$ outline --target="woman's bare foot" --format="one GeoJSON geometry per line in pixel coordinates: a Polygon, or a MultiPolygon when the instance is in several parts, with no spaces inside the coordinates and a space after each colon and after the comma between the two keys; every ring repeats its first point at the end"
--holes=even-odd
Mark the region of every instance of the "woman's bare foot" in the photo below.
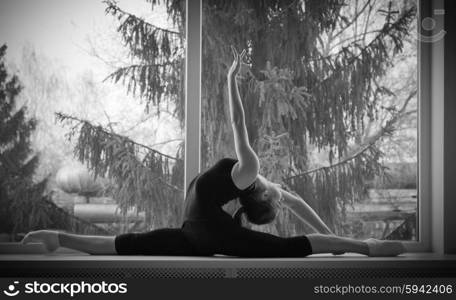
{"type": "Polygon", "coordinates": [[[59,231],[45,230],[37,230],[39,231],[34,231],[27,233],[21,242],[22,244],[35,243],[43,243],[47,251],[52,252],[56,250],[56,249],[60,247],[58,232],[59,231]]]}
{"type": "Polygon", "coordinates": [[[396,256],[405,252],[407,252],[402,242],[396,241],[385,240],[381,240],[370,238],[364,241],[368,245],[369,251],[368,256],[377,257],[381,257],[396,256]]]}

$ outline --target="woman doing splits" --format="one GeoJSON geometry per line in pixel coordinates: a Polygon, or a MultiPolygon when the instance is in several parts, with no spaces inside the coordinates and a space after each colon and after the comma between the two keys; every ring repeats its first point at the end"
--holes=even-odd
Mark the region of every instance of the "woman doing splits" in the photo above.
{"type": "Polygon", "coordinates": [[[210,256],[217,254],[242,257],[302,257],[318,253],[330,253],[337,254],[352,252],[372,256],[395,256],[406,251],[401,242],[370,239],[363,241],[335,236],[304,200],[284,190],[280,186],[259,175],[260,163],[249,142],[242,103],[236,81],[236,76],[239,71],[245,54],[245,50],[240,54],[232,47],[234,60],[228,74],[229,107],[237,159],[224,158],[219,161],[206,171],[195,177],[188,187],[185,203],[184,222],[181,228],[166,228],[140,233],[127,233],[114,236],[95,236],[79,235],[49,230],[32,231],[25,236],[21,243],[43,243],[48,251],[54,251],[60,246],[85,252],[90,254],[109,255],[151,255],[210,256]],[[280,237],[270,234],[251,230],[241,226],[238,220],[240,214],[245,213],[249,222],[256,224],[265,224],[274,220],[281,204],[290,208],[295,215],[314,229],[318,233],[291,237],[280,237]],[[233,218],[222,209],[223,205],[235,199],[239,199],[242,206],[233,218]]]}

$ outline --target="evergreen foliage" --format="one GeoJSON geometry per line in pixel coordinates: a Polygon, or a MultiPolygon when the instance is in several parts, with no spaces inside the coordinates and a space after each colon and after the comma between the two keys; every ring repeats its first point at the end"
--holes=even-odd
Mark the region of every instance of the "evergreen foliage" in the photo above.
{"type": "MultiPolygon", "coordinates": [[[[149,228],[159,228],[169,226],[179,226],[181,221],[181,212],[183,193],[183,186],[182,177],[176,169],[183,169],[182,158],[169,156],[144,145],[137,143],[126,137],[108,131],[100,126],[92,124],[86,120],[82,120],[59,112],[57,119],[62,122],[66,122],[73,127],[69,133],[69,138],[78,133],[78,141],[73,153],[81,161],[86,163],[89,168],[94,171],[94,175],[107,177],[113,180],[115,184],[112,193],[113,198],[117,200],[120,208],[124,214],[130,207],[136,207],[138,212],[146,211],[146,223],[149,228]]],[[[125,218],[124,222],[129,221],[125,218]]]]}
{"type": "Polygon", "coordinates": [[[7,46],[3,44],[0,49],[0,180],[1,220],[7,224],[2,224],[0,232],[14,232],[24,229],[18,226],[32,227],[34,224],[33,220],[41,225],[45,216],[36,213],[40,210],[37,206],[37,201],[32,201],[41,196],[45,186],[45,181],[35,185],[33,182],[33,175],[38,163],[38,157],[32,154],[30,143],[30,135],[36,125],[35,119],[26,119],[26,106],[18,107],[16,101],[21,89],[17,76],[9,76],[5,62],[5,58],[7,46]],[[31,218],[29,218],[29,213],[34,213],[31,218]]]}
{"type": "Polygon", "coordinates": [[[6,67],[5,58],[7,46],[3,44],[0,48],[0,232],[14,235],[17,233],[46,228],[65,229],[73,232],[88,233],[106,233],[108,232],[91,224],[75,218],[54,204],[50,199],[50,195],[45,195],[47,179],[37,182],[33,181],[39,158],[31,148],[30,137],[36,126],[36,120],[27,116],[27,109],[25,105],[19,107],[17,101],[22,88],[16,75],[10,76],[6,67]]]}
{"type": "MultiPolygon", "coordinates": [[[[249,70],[244,70],[240,85],[250,139],[261,160],[262,173],[271,180],[282,182],[309,202],[338,234],[346,205],[358,200],[366,194],[366,182],[386,172],[380,161],[382,154],[377,145],[382,138],[392,132],[399,115],[394,115],[379,133],[360,142],[366,122],[377,120],[381,99],[395,93],[379,83],[391,66],[394,56],[403,50],[404,44],[416,15],[415,1],[379,2],[366,0],[354,14],[348,10],[347,0],[259,0],[255,1],[203,0],[202,87],[202,159],[205,169],[221,157],[235,156],[228,113],[226,74],[232,59],[229,45],[248,49],[247,62],[249,70]],[[376,14],[383,18],[383,24],[373,31],[368,31],[367,23],[357,32],[342,43],[334,45],[335,38],[350,35],[345,32],[362,16],[368,19],[376,14]],[[329,166],[310,169],[309,153],[314,148],[328,153],[329,166]],[[354,151],[349,146],[350,142],[359,145],[354,151]]],[[[177,30],[171,30],[155,26],[119,8],[115,2],[108,0],[106,12],[118,18],[119,24],[118,30],[135,63],[130,66],[123,66],[108,77],[117,82],[123,82],[128,90],[146,100],[146,109],[163,101],[174,104],[176,108],[176,115],[183,125],[184,99],[183,81],[185,12],[183,0],[150,1],[152,8],[164,3],[177,30]]],[[[171,169],[166,157],[150,148],[141,156],[134,142],[103,130],[87,122],[83,122],[76,150],[78,157],[99,173],[116,179],[118,200],[122,207],[135,206],[172,225],[164,206],[156,206],[168,200],[168,191],[161,195],[159,190],[169,185],[169,178],[176,172],[183,172],[178,159],[171,169]],[[148,180],[153,180],[158,176],[163,179],[155,180],[159,185],[147,185],[148,180]]],[[[274,228],[266,229],[286,235],[302,231],[290,215],[284,211],[274,228]]],[[[173,199],[174,211],[179,211],[179,202],[173,199]]]]}
{"type": "MultiPolygon", "coordinates": [[[[183,120],[184,108],[184,101],[182,97],[184,85],[184,41],[183,26],[180,27],[180,31],[175,31],[164,29],[148,23],[141,19],[119,8],[114,1],[108,0],[103,2],[107,5],[106,13],[116,17],[120,24],[117,30],[121,35],[125,45],[130,51],[131,57],[137,64],[121,67],[107,77],[115,82],[122,80],[128,91],[143,98],[146,103],[146,112],[151,104],[158,106],[164,99],[176,105],[178,117],[183,120]]],[[[152,4],[156,5],[155,0],[152,4]]]]}

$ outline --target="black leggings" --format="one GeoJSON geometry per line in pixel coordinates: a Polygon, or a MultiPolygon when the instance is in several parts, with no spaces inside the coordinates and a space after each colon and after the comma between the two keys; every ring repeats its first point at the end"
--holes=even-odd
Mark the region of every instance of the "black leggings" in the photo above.
{"type": "Polygon", "coordinates": [[[175,255],[186,256],[211,256],[215,254],[243,257],[303,257],[312,254],[312,251],[310,243],[306,236],[287,237],[286,238],[247,229],[236,224],[218,224],[213,222],[203,221],[186,221],[181,228],[173,228],[159,229],[148,232],[140,233],[127,233],[116,236],[115,241],[115,246],[116,250],[119,255],[161,255],[171,256],[175,255]]]}

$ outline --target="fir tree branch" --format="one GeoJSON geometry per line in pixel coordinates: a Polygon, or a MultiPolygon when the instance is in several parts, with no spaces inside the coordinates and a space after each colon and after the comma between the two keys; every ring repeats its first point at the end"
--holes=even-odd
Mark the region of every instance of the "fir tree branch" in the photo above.
{"type": "MultiPolygon", "coordinates": [[[[350,41],[351,45],[359,42],[365,40],[366,36],[375,33],[380,33],[382,29],[375,29],[377,30],[372,30],[361,33],[344,39],[340,41],[335,44],[331,45],[331,49],[330,51],[335,48],[342,45],[347,42],[350,41]]],[[[340,51],[317,59],[315,60],[320,60],[328,58],[332,56],[336,56],[340,54],[342,52],[340,51]]]]}
{"type": "Polygon", "coordinates": [[[109,79],[114,79],[115,83],[119,80],[121,76],[124,76],[131,72],[136,72],[134,71],[140,68],[157,68],[171,66],[175,66],[179,64],[179,62],[173,61],[163,63],[159,64],[135,64],[124,67],[120,67],[116,69],[117,70],[111,73],[102,80],[104,82],[109,79]]]}
{"type": "Polygon", "coordinates": [[[365,145],[366,144],[371,144],[373,140],[374,142],[378,140],[386,134],[388,134],[394,131],[394,127],[397,122],[402,118],[410,114],[414,113],[414,111],[410,111],[406,112],[406,109],[409,103],[417,94],[417,90],[414,90],[410,92],[410,93],[407,97],[399,110],[387,121],[386,122],[384,126],[383,126],[375,133],[364,139],[366,140],[361,144],[365,145]]]}
{"type": "Polygon", "coordinates": [[[96,126],[94,125],[90,122],[89,121],[72,116],[62,113],[58,112],[56,113],[55,113],[57,118],[61,121],[70,120],[75,121],[81,124],[86,124],[90,126],[90,127],[97,128],[107,135],[119,138],[129,143],[146,149],[160,156],[173,160],[180,160],[179,158],[168,155],[161,152],[148,146],[134,141],[129,138],[109,131],[105,129],[101,126],[96,126]]]}
{"type": "Polygon", "coordinates": [[[148,146],[133,141],[128,138],[108,131],[100,126],[95,126],[89,122],[76,117],[68,116],[60,113],[56,115],[60,121],[77,122],[70,132],[70,137],[79,132],[74,152],[80,161],[86,163],[89,168],[94,171],[95,176],[108,176],[114,184],[111,193],[118,204],[121,212],[126,213],[130,207],[134,207],[138,210],[146,213],[146,228],[167,227],[177,226],[180,217],[182,193],[183,193],[181,176],[182,172],[182,160],[162,153],[148,146]],[[139,155],[137,146],[149,150],[145,155],[139,155]]]}
{"type": "MultiPolygon", "coordinates": [[[[410,17],[415,12],[413,8],[406,12],[399,18],[393,23],[385,23],[381,29],[372,31],[370,33],[378,32],[378,34],[366,45],[358,50],[359,53],[355,55],[350,57],[348,61],[344,66],[349,67],[359,59],[363,54],[367,53],[369,49],[376,46],[378,43],[382,42],[385,37],[391,35],[393,30],[399,30],[400,28],[410,17]]],[[[342,47],[342,49],[336,53],[331,54],[326,56],[322,56],[318,58],[310,59],[307,61],[314,62],[312,61],[326,60],[330,58],[334,58],[336,59],[341,55],[345,56],[348,53],[353,53],[349,51],[350,46],[342,47]]],[[[323,79],[320,83],[321,84],[330,79],[338,72],[334,72],[331,75],[323,79]]],[[[401,43],[400,39],[395,41],[397,47],[401,43]]],[[[355,40],[352,44],[356,47],[358,45],[355,40]]],[[[336,71],[344,71],[344,68],[340,68],[336,71]]]]}
{"type": "Polygon", "coordinates": [[[102,2],[108,6],[105,10],[106,13],[110,13],[115,16],[119,14],[123,16],[131,17],[136,19],[145,25],[151,28],[151,29],[160,31],[175,35],[181,36],[183,35],[179,32],[163,28],[160,27],[147,22],[142,18],[136,16],[118,7],[115,1],[111,0],[106,0],[102,2]]]}
{"type": "Polygon", "coordinates": [[[402,117],[417,111],[413,111],[405,112],[408,104],[417,94],[417,90],[413,90],[407,97],[401,107],[396,114],[387,121],[385,125],[380,128],[376,133],[372,135],[363,142],[361,147],[353,154],[343,159],[336,163],[327,166],[319,167],[285,178],[285,181],[295,178],[303,176],[320,171],[334,168],[349,162],[355,159],[360,156],[364,153],[371,148],[375,146],[376,142],[382,138],[386,134],[390,134],[394,128],[394,124],[402,117]]]}

